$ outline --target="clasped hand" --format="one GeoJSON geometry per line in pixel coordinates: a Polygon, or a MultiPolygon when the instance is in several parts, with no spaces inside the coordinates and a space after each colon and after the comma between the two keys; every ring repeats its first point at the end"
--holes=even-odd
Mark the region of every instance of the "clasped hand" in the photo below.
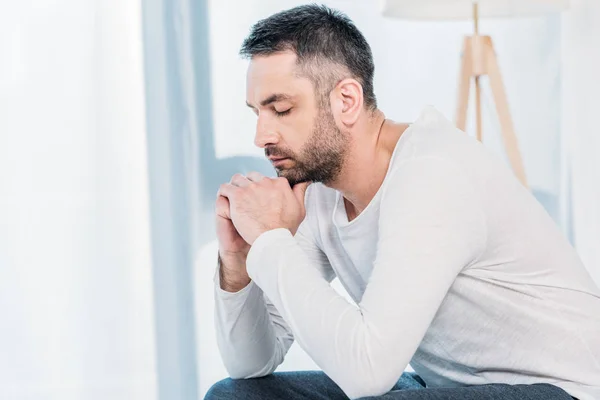
{"type": "Polygon", "coordinates": [[[246,176],[239,174],[234,175],[230,183],[222,184],[218,192],[217,205],[217,215],[231,220],[240,236],[250,245],[264,232],[279,228],[286,228],[294,235],[305,216],[304,196],[309,183],[300,183],[291,188],[287,179],[283,178],[269,178],[253,171],[246,176]]]}

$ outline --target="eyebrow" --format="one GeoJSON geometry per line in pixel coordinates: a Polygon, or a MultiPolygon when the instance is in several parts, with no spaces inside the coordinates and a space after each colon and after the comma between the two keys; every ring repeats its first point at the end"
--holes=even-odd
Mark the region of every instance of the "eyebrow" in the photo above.
{"type": "MultiPolygon", "coordinates": [[[[264,107],[270,104],[281,101],[287,100],[291,100],[292,97],[288,95],[284,94],[274,94],[260,102],[260,105],[264,107]]],[[[251,108],[256,108],[247,102],[246,101],[246,105],[251,108]]]]}

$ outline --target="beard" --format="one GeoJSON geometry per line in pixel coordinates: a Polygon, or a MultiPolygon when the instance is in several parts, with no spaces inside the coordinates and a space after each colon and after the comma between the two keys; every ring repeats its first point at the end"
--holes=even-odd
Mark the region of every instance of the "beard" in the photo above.
{"type": "Polygon", "coordinates": [[[345,134],[336,126],[331,110],[327,108],[318,115],[308,140],[298,156],[288,149],[282,149],[272,146],[265,149],[266,156],[284,157],[293,163],[288,167],[275,167],[278,177],[283,177],[287,179],[291,187],[301,182],[319,182],[327,184],[336,180],[342,170],[349,147],[349,136],[345,134]]]}

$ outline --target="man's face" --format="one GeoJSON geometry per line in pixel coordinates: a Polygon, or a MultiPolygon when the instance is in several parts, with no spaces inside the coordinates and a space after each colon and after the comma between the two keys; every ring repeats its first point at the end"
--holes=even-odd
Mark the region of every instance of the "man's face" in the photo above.
{"type": "Polygon", "coordinates": [[[252,58],[247,75],[247,103],[258,117],[255,140],[256,145],[265,149],[265,154],[271,161],[277,172],[278,176],[287,178],[291,186],[306,181],[329,183],[336,179],[343,165],[349,142],[348,134],[340,130],[336,124],[330,108],[329,97],[327,93],[323,96],[316,93],[312,82],[308,77],[300,76],[294,52],[283,52],[267,56],[256,56],[252,58]]]}

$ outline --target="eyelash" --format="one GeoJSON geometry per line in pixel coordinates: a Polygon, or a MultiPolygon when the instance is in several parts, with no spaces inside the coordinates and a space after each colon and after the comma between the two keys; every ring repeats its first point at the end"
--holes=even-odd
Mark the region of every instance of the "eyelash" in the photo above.
{"type": "Polygon", "coordinates": [[[291,112],[291,108],[285,111],[279,112],[275,110],[274,111],[275,115],[278,117],[282,117],[287,115],[291,112]]]}

